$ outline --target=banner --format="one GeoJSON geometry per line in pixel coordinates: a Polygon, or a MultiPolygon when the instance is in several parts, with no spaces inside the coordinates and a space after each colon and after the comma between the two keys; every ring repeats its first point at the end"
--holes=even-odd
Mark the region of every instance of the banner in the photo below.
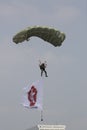
{"type": "Polygon", "coordinates": [[[25,93],[23,99],[23,103],[22,103],[24,107],[30,108],[34,108],[41,109],[42,111],[42,107],[43,103],[42,105],[43,100],[42,102],[43,98],[43,84],[42,80],[38,81],[40,80],[33,82],[32,84],[27,86],[27,87],[24,88],[25,93]]]}

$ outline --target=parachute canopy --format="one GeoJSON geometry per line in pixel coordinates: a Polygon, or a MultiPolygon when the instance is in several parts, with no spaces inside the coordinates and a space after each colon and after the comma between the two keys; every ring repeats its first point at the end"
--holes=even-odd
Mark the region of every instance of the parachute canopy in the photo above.
{"type": "Polygon", "coordinates": [[[31,40],[29,38],[33,36],[39,37],[40,38],[44,40],[45,41],[46,41],[56,47],[57,46],[61,46],[63,41],[65,40],[65,34],[61,32],[60,31],[53,28],[38,26],[32,26],[34,27],[29,27],[23,30],[16,34],[13,38],[13,42],[17,44],[22,42],[26,40],[27,41],[31,40]]]}

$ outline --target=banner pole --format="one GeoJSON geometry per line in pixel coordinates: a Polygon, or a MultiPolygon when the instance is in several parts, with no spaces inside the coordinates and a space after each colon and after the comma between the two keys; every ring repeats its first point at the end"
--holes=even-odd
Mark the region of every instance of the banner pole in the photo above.
{"type": "Polygon", "coordinates": [[[41,121],[43,121],[43,110],[41,110],[41,121]]]}

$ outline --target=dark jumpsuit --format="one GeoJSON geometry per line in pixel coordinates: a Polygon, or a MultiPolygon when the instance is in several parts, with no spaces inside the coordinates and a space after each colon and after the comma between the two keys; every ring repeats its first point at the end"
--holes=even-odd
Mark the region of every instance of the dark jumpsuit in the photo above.
{"type": "Polygon", "coordinates": [[[46,66],[43,62],[40,66],[41,71],[41,75],[42,77],[44,71],[46,77],[48,77],[47,74],[46,69],[45,71],[46,66]]]}

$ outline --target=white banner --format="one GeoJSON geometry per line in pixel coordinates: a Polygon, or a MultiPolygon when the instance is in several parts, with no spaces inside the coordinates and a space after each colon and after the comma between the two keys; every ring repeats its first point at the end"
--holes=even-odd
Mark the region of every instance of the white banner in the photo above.
{"type": "Polygon", "coordinates": [[[38,81],[40,80],[33,82],[32,84],[27,86],[27,87],[24,88],[25,94],[23,98],[23,103],[22,103],[24,107],[31,108],[35,108],[43,110],[42,109],[42,104],[43,100],[42,102],[43,98],[43,86],[42,88],[43,84],[42,80],[38,81]]]}

